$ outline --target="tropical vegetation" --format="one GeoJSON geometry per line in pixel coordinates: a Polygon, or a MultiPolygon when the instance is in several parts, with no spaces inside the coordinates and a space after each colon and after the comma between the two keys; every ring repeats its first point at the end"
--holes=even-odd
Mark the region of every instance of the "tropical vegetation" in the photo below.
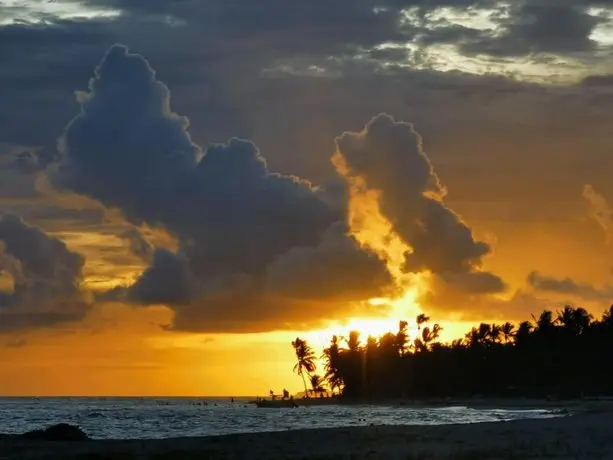
{"type": "Polygon", "coordinates": [[[373,400],[487,396],[492,397],[517,396],[566,398],[613,395],[613,306],[597,320],[584,309],[568,306],[559,312],[545,311],[538,316],[518,324],[481,324],[471,329],[463,338],[446,344],[439,341],[441,327],[422,314],[417,317],[415,332],[411,338],[407,321],[400,321],[397,332],[375,337],[370,336],[363,340],[358,331],[350,331],[347,337],[334,336],[321,355],[326,369],[323,379],[314,374],[316,369],[314,352],[307,342],[298,338],[292,344],[296,350],[297,362],[295,370],[303,379],[307,396],[307,376],[315,394],[322,394],[324,380],[331,392],[352,400],[373,400]]]}

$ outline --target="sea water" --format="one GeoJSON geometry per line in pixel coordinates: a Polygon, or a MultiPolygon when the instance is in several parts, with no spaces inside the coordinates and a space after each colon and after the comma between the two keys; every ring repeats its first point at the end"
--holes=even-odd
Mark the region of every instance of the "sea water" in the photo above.
{"type": "Polygon", "coordinates": [[[58,423],[68,423],[78,425],[91,437],[99,439],[130,439],[183,437],[292,430],[302,429],[379,425],[432,425],[505,421],[529,418],[543,418],[557,416],[553,412],[545,410],[491,410],[460,407],[415,408],[380,405],[333,405],[291,408],[258,408],[245,399],[213,398],[0,398],[0,433],[20,433],[58,423]]]}

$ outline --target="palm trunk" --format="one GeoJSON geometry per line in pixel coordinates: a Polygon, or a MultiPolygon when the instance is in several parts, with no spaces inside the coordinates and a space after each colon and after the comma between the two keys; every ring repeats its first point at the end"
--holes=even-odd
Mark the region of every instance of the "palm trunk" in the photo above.
{"type": "Polygon", "coordinates": [[[304,375],[304,373],[301,373],[301,376],[302,378],[305,391],[305,397],[309,398],[308,397],[308,391],[305,378],[304,375]]]}

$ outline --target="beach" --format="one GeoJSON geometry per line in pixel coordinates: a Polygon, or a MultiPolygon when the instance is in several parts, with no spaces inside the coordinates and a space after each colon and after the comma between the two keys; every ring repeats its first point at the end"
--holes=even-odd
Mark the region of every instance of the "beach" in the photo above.
{"type": "Polygon", "coordinates": [[[203,459],[250,460],[302,459],[307,460],[341,459],[464,460],[499,459],[613,459],[613,437],[610,430],[613,425],[613,412],[607,409],[599,411],[592,407],[567,416],[545,419],[504,422],[435,426],[382,426],[303,430],[280,432],[156,440],[97,440],[78,442],[53,442],[27,441],[15,438],[0,439],[0,459],[5,460],[195,460],[203,459]]]}

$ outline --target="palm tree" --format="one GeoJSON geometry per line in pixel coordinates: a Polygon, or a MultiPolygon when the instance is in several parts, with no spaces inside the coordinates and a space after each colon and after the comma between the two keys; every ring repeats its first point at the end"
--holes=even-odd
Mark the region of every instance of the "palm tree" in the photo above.
{"type": "Polygon", "coordinates": [[[353,330],[355,331],[350,331],[348,339],[345,339],[349,351],[354,352],[358,352],[360,348],[360,333],[361,332],[353,330]]]}
{"type": "Polygon", "coordinates": [[[403,355],[405,352],[409,337],[408,332],[408,321],[399,321],[399,328],[396,334],[396,343],[395,345],[397,350],[400,355],[403,355]]]}
{"type": "Polygon", "coordinates": [[[378,349],[382,355],[389,357],[390,356],[396,356],[398,353],[397,343],[397,339],[396,335],[390,332],[388,332],[379,337],[378,342],[378,349]]]}
{"type": "Polygon", "coordinates": [[[315,356],[313,351],[306,341],[298,337],[291,343],[295,351],[297,362],[294,367],[293,370],[302,378],[305,390],[305,396],[308,396],[308,390],[305,377],[305,374],[310,377],[311,373],[315,371],[316,367],[315,362],[315,356]]]}
{"type": "Polygon", "coordinates": [[[481,335],[479,331],[476,327],[472,327],[470,331],[465,335],[465,339],[468,347],[476,347],[482,345],[481,339],[481,335]]]}
{"type": "Polygon", "coordinates": [[[535,332],[542,336],[549,336],[555,328],[557,320],[553,318],[553,314],[552,311],[547,310],[542,312],[537,319],[533,314],[532,317],[536,324],[536,328],[535,332]]]}
{"type": "Polygon", "coordinates": [[[574,308],[566,305],[563,311],[557,313],[557,321],[570,336],[577,336],[585,332],[589,327],[593,318],[594,317],[583,308],[574,308]]]}
{"type": "Polygon", "coordinates": [[[611,305],[603,314],[601,322],[606,326],[613,326],[613,305],[611,305]]]}
{"type": "Polygon", "coordinates": [[[329,346],[323,350],[322,358],[325,362],[325,377],[333,393],[335,389],[341,389],[343,382],[340,372],[339,366],[340,350],[338,336],[334,335],[332,338],[329,346]]]}
{"type": "Polygon", "coordinates": [[[420,313],[416,318],[416,322],[418,329],[419,332],[421,329],[422,324],[424,324],[430,321],[430,319],[426,314],[420,313]]]}
{"type": "MultiPolygon", "coordinates": [[[[355,330],[349,332],[349,338],[345,339],[347,344],[347,350],[348,364],[354,374],[355,381],[360,383],[361,389],[359,390],[357,386],[352,389],[353,395],[357,396],[361,390],[362,397],[365,394],[367,386],[367,355],[361,346],[360,337],[360,332],[355,330]]],[[[347,385],[344,389],[347,390],[347,385]]]]}
{"type": "Polygon", "coordinates": [[[310,382],[312,390],[313,393],[317,395],[318,394],[320,395],[325,392],[325,390],[323,386],[323,379],[318,375],[315,374],[310,376],[310,382]]]}
{"type": "Polygon", "coordinates": [[[478,332],[479,338],[481,343],[488,344],[490,343],[491,333],[491,325],[486,323],[482,323],[479,325],[478,332]]]}
{"type": "Polygon", "coordinates": [[[490,328],[489,335],[490,338],[492,343],[498,343],[502,334],[502,327],[496,324],[492,324],[490,328]]]}
{"type": "Polygon", "coordinates": [[[442,330],[439,324],[434,324],[432,329],[425,327],[422,332],[422,340],[426,346],[432,342],[438,339],[442,330]]]}
{"type": "Polygon", "coordinates": [[[532,323],[529,321],[522,321],[519,325],[517,332],[515,334],[515,341],[516,345],[521,346],[528,344],[530,340],[533,327],[532,323]]]}
{"type": "Polygon", "coordinates": [[[507,322],[502,325],[501,330],[501,331],[505,344],[509,343],[511,339],[514,335],[514,330],[515,326],[511,323],[507,322]]]}

